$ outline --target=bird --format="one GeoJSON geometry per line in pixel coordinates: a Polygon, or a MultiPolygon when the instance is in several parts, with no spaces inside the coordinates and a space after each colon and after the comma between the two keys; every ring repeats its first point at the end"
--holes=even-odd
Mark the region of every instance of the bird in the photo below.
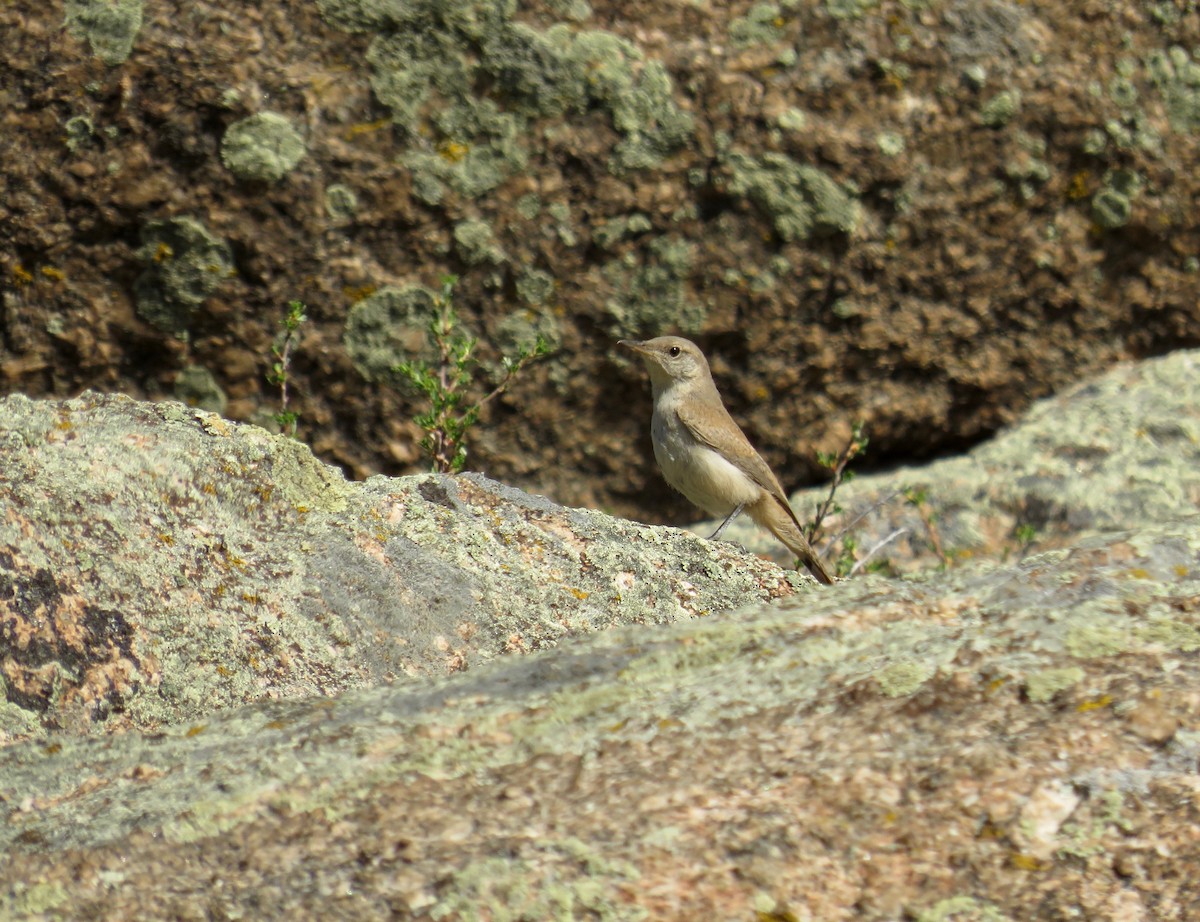
{"type": "Polygon", "coordinates": [[[831,584],[835,581],[803,533],[803,529],[778,480],[725,407],[704,354],[696,344],[679,336],[663,336],[647,340],[621,340],[617,343],[640,356],[650,375],[653,399],[651,431],[654,455],[667,483],[709,514],[725,519],[709,539],[717,539],[733,519],[743,511],[782,542],[820,583],[831,584]]]}

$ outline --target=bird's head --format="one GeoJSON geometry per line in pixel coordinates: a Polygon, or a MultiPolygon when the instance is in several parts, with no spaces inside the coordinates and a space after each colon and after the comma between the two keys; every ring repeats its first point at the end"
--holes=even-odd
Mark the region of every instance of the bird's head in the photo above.
{"type": "Polygon", "coordinates": [[[708,378],[710,374],[708,364],[702,352],[693,342],[678,336],[664,336],[644,341],[621,340],[618,344],[638,354],[644,361],[656,390],[700,378],[708,378]]]}

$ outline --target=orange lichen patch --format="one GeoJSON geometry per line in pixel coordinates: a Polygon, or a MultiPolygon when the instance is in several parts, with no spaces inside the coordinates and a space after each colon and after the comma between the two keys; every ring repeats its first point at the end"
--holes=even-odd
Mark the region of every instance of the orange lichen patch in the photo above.
{"type": "Polygon", "coordinates": [[[365,285],[361,286],[348,286],[343,288],[343,294],[351,304],[357,303],[372,295],[377,291],[377,287],[373,285],[365,285]]]}
{"type": "Polygon", "coordinates": [[[448,162],[453,163],[457,163],[463,160],[469,151],[468,147],[460,142],[448,141],[438,146],[438,152],[441,157],[448,162]]]}
{"type": "Polygon", "coordinates": [[[1091,189],[1091,178],[1089,172],[1085,170],[1081,170],[1072,175],[1066,194],[1068,199],[1074,201],[1087,197],[1090,193],[1091,189]]]}
{"type": "Polygon", "coordinates": [[[390,118],[384,118],[369,122],[357,123],[350,126],[345,131],[344,136],[346,140],[353,140],[360,136],[374,133],[389,126],[392,122],[390,118]]]}
{"type": "Polygon", "coordinates": [[[1033,856],[1018,852],[1014,852],[1011,856],[1010,861],[1012,867],[1019,870],[1028,871],[1040,871],[1045,870],[1051,865],[1048,861],[1033,856]]]}

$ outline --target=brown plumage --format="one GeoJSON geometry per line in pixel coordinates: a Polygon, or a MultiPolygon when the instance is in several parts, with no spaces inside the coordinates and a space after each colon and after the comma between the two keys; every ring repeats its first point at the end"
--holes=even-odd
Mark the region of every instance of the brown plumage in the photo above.
{"type": "Polygon", "coordinates": [[[641,355],[651,377],[654,402],[652,434],[655,456],[668,483],[709,514],[726,518],[713,537],[718,536],[737,513],[745,510],[754,521],[774,534],[821,583],[831,584],[834,580],[803,534],[802,528],[777,478],[729,414],[712,379],[707,360],[695,344],[683,338],[667,336],[644,341],[622,341],[618,343],[641,355]]]}

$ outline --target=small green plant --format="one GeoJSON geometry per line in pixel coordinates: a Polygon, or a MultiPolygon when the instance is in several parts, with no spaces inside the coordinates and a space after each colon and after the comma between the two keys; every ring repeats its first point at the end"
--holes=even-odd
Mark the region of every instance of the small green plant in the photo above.
{"type": "Polygon", "coordinates": [[[546,342],[540,335],[532,347],[519,349],[515,358],[504,356],[502,360],[503,376],[499,383],[479,399],[468,402],[468,394],[472,387],[478,362],[473,355],[479,340],[462,333],[451,295],[458,278],[448,275],[443,281],[441,292],[435,303],[435,314],[428,331],[438,356],[434,365],[418,360],[402,362],[393,369],[426,396],[432,404],[429,412],[418,415],[414,420],[426,434],[421,443],[432,462],[434,472],[456,473],[462,470],[467,458],[466,436],[471,427],[477,422],[483,407],[506,389],[515,377],[527,366],[550,351],[546,342]]]}
{"type": "Polygon", "coordinates": [[[1017,551],[1020,557],[1023,557],[1029,553],[1038,539],[1038,530],[1036,526],[1027,522],[1019,524],[1014,528],[1013,537],[1017,544],[1017,551]]]}
{"type": "Polygon", "coordinates": [[[846,535],[841,543],[839,555],[835,563],[835,572],[838,577],[846,577],[853,571],[858,561],[858,541],[853,535],[846,535]]]}
{"type": "Polygon", "coordinates": [[[308,319],[305,313],[306,306],[298,300],[291,300],[288,305],[288,313],[281,323],[282,333],[272,345],[272,353],[276,357],[267,376],[268,383],[280,387],[280,411],[273,416],[282,432],[291,437],[295,436],[299,413],[289,408],[289,368],[293,351],[298,344],[300,326],[308,319]]]}
{"type": "Polygon", "coordinates": [[[908,487],[903,490],[904,499],[915,509],[923,524],[933,549],[944,565],[949,565],[950,559],[944,548],[939,531],[936,524],[936,515],[929,506],[927,492],[924,488],[908,487]]]}
{"type": "Polygon", "coordinates": [[[851,434],[845,445],[838,453],[818,452],[818,464],[834,472],[828,495],[817,508],[814,516],[806,525],[806,536],[810,543],[814,543],[820,532],[823,521],[828,515],[843,512],[842,508],[835,503],[835,495],[841,484],[850,482],[855,474],[847,468],[853,459],[863,453],[869,442],[863,421],[853,425],[851,434]]]}

